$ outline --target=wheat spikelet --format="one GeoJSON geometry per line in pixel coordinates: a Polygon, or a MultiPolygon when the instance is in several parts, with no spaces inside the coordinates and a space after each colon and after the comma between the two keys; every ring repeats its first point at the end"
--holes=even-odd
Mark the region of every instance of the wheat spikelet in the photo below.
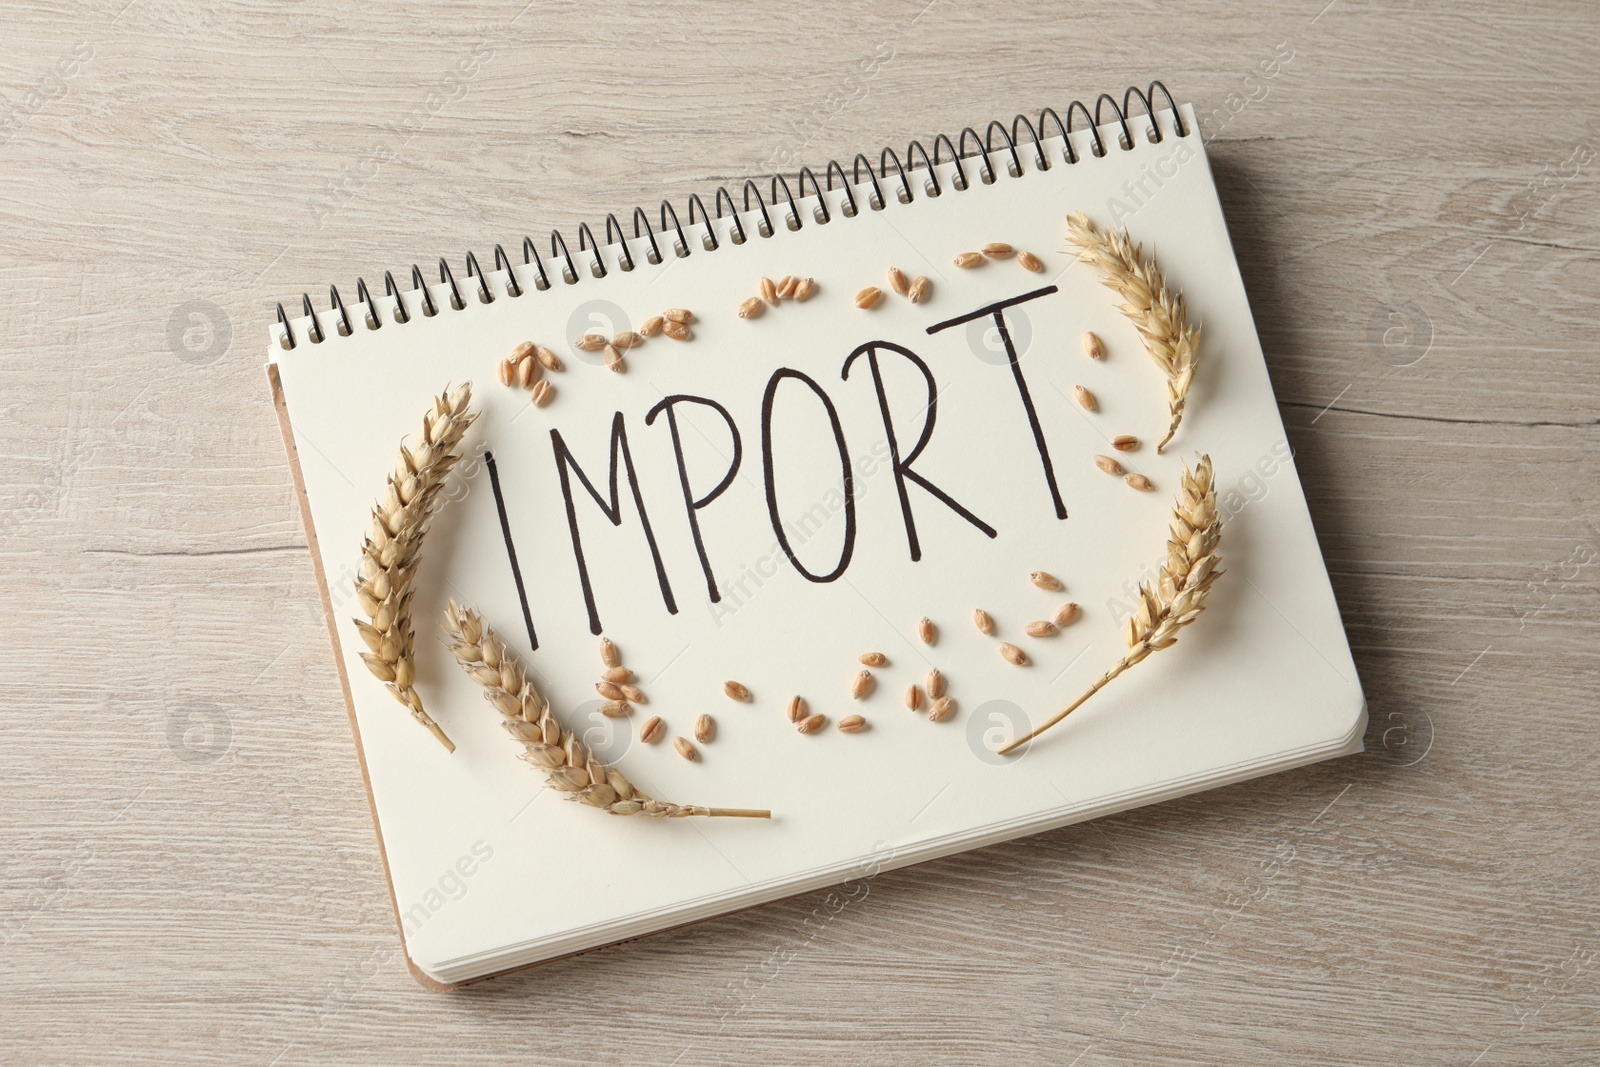
{"type": "Polygon", "coordinates": [[[465,671],[484,688],[485,699],[502,715],[504,728],[525,745],[524,760],[546,772],[550,785],[580,803],[609,811],[613,815],[641,815],[653,818],[708,816],[770,818],[770,812],[680,805],[654,799],[633,786],[619,770],[601,763],[577,735],[564,728],[554,717],[549,706],[529,680],[519,660],[478,613],[450,599],[441,624],[449,638],[449,648],[465,671]]]}
{"type": "Polygon", "coordinates": [[[1190,323],[1182,294],[1171,292],[1153,255],[1145,256],[1141,245],[1133,244],[1126,233],[1101,233],[1085,215],[1078,213],[1067,217],[1069,240],[1081,251],[1080,258],[1103,272],[1103,284],[1119,294],[1125,302],[1119,308],[1136,327],[1148,352],[1165,373],[1171,421],[1168,432],[1156,447],[1159,454],[1171,440],[1181,422],[1196,363],[1200,328],[1190,323]]]}
{"type": "Polygon", "coordinates": [[[455,451],[477,415],[468,411],[472,390],[469,382],[436,398],[431,411],[424,417],[419,441],[411,448],[402,441],[394,473],[388,477],[385,495],[373,507],[371,529],[362,545],[361,577],[356,584],[357,595],[369,620],[354,620],[370,651],[361,655],[371,672],[385,684],[398,701],[452,753],[455,746],[425,710],[415,689],[414,638],[410,615],[411,594],[424,536],[439,502],[439,491],[460,457],[455,451]]]}
{"type": "Polygon", "coordinates": [[[1174,645],[1180,629],[1189,624],[1199,615],[1214,581],[1224,571],[1218,570],[1221,521],[1216,505],[1216,494],[1211,459],[1203,455],[1192,473],[1185,465],[1180,492],[1175,504],[1165,559],[1155,584],[1141,584],[1139,610],[1127,621],[1124,633],[1130,651],[1073,702],[1041,726],[999,750],[1001,754],[1009,753],[1060,722],[1121,673],[1158,651],[1174,645]]]}

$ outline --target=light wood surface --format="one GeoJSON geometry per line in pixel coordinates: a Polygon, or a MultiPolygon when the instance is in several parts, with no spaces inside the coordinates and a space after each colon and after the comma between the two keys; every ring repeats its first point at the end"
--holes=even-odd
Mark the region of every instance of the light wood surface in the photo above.
{"type": "Polygon", "coordinates": [[[1596,12],[1578,3],[1160,5],[934,3],[473,6],[15,0],[0,50],[0,249],[1,549],[7,592],[1,617],[0,1060],[10,1063],[1212,1063],[1529,1064],[1600,1060],[1600,804],[1596,804],[1600,436],[1600,194],[1596,12]],[[840,911],[811,895],[444,995],[421,990],[404,969],[261,360],[274,302],[423,264],[507,243],[767,171],[773,159],[815,164],[1158,77],[1210,116],[1212,164],[1372,711],[1367,754],[882,876],[840,911]],[[462,89],[444,75],[478,58],[462,89]]]}

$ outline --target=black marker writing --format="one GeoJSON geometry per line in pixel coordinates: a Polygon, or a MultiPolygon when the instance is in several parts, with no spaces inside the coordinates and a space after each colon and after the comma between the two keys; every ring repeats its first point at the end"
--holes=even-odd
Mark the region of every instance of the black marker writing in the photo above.
{"type": "Polygon", "coordinates": [[[721,597],[704,545],[697,513],[721,495],[731,484],[740,466],[742,458],[741,438],[734,420],[723,405],[707,398],[684,394],[675,394],[666,398],[650,409],[645,418],[646,425],[652,425],[658,414],[665,411],[674,451],[691,534],[707,585],[710,600],[715,604],[721,597]],[[724,475],[715,487],[697,500],[692,491],[684,455],[676,408],[678,403],[693,403],[709,407],[721,416],[731,436],[733,452],[732,459],[724,475]]]}
{"type": "Polygon", "coordinates": [[[800,371],[781,367],[770,378],[764,393],[762,408],[762,436],[765,491],[771,524],[781,549],[798,572],[813,583],[828,583],[834,581],[844,573],[852,557],[856,531],[853,470],[838,413],[825,392],[814,380],[800,371]],[[774,475],[772,444],[772,418],[778,386],[787,378],[801,382],[821,400],[829,420],[843,473],[845,530],[840,557],[834,569],[825,575],[814,574],[806,569],[795,555],[779,514],[774,475]]]}
{"type": "Polygon", "coordinates": [[[535,632],[526,591],[511,532],[505,503],[502,493],[496,462],[491,452],[485,451],[485,460],[497,509],[504,542],[515,586],[519,599],[531,650],[537,650],[539,646],[535,632]]]}

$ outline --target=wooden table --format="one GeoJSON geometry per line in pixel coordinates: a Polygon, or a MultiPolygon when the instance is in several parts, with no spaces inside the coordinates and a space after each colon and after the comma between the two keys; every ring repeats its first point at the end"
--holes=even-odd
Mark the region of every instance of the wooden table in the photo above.
{"type": "Polygon", "coordinates": [[[1600,78],[1592,8],[1541,3],[1224,5],[993,3],[494,7],[105,0],[74,5],[11,3],[0,61],[3,277],[0,680],[5,815],[0,824],[0,1061],[30,1062],[1047,1063],[1569,1064],[1600,1060],[1600,804],[1596,804],[1600,326],[1600,78]],[[273,304],[421,263],[478,250],[735,180],[1066,102],[1154,76],[1201,110],[1231,230],[1372,711],[1366,754],[882,876],[842,912],[807,896],[446,995],[424,992],[403,965],[262,364],[273,304]]]}

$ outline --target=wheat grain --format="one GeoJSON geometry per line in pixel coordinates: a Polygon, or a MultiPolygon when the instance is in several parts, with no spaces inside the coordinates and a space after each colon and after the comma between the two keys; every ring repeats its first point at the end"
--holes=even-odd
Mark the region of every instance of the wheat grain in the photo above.
{"type": "Polygon", "coordinates": [[[501,361],[498,368],[498,377],[501,384],[508,387],[513,385],[517,375],[517,366],[514,360],[506,359],[501,361]]]}
{"type": "Polygon", "coordinates": [[[541,380],[534,383],[530,395],[530,400],[533,405],[541,407],[546,405],[554,395],[554,388],[547,380],[541,380]]]}
{"type": "Polygon", "coordinates": [[[937,699],[945,694],[946,688],[946,680],[939,668],[933,668],[927,674],[925,680],[925,686],[927,694],[930,699],[937,699]]]}
{"type": "Polygon", "coordinates": [[[992,635],[995,631],[995,626],[991,616],[985,611],[981,609],[974,609],[973,620],[976,627],[980,632],[986,635],[992,635]]]}
{"type": "Polygon", "coordinates": [[[640,326],[639,332],[642,336],[649,337],[659,335],[663,330],[667,320],[662,316],[654,316],[646,319],[640,326]]]}
{"type": "Polygon", "coordinates": [[[1079,605],[1074,602],[1066,602],[1057,612],[1054,621],[1058,627],[1067,627],[1079,617],[1080,611],[1079,605]]]}
{"type": "Polygon", "coordinates": [[[1054,592],[1063,590],[1063,586],[1059,579],[1047,572],[1039,571],[1030,572],[1029,578],[1032,584],[1041,589],[1054,592]]]}
{"type": "Polygon", "coordinates": [[[619,350],[614,346],[609,344],[604,347],[604,355],[607,368],[616,373],[624,373],[626,369],[625,361],[619,350]]]}
{"type": "Polygon", "coordinates": [[[1085,353],[1091,359],[1100,360],[1104,358],[1104,346],[1099,336],[1090,330],[1082,335],[1082,346],[1085,353]]]}
{"type": "Polygon", "coordinates": [[[808,277],[798,280],[793,293],[793,298],[798,302],[805,302],[816,290],[817,286],[813,278],[808,277]]]}
{"type": "Polygon", "coordinates": [[[887,271],[887,281],[892,291],[899,295],[904,296],[908,295],[910,283],[907,277],[899,268],[891,266],[887,271]]]}
{"type": "Polygon", "coordinates": [[[477,416],[469,411],[471,383],[439,395],[423,419],[420,435],[414,448],[401,443],[394,472],[387,479],[385,493],[373,507],[370,529],[361,546],[361,577],[354,587],[367,620],[353,620],[370,652],[362,653],[363,662],[401,704],[451,752],[455,745],[427,713],[415,689],[414,637],[410,606],[423,541],[432,518],[441,503],[441,489],[460,458],[456,450],[477,416]]]}
{"type": "Polygon", "coordinates": [[[1150,491],[1154,489],[1153,483],[1143,474],[1133,473],[1126,475],[1124,481],[1131,487],[1140,491],[1150,491]]]}
{"type": "Polygon", "coordinates": [[[869,309],[878,304],[883,295],[882,291],[875,287],[867,287],[859,292],[855,299],[856,306],[861,309],[869,309]]]}
{"type": "Polygon", "coordinates": [[[751,692],[746,686],[739,682],[730,680],[724,683],[724,692],[730,699],[741,702],[748,702],[751,698],[751,692]]]}
{"type": "Polygon", "coordinates": [[[787,709],[787,716],[790,721],[796,723],[804,720],[808,714],[806,703],[803,697],[797,695],[792,697],[787,709]]]}
{"type": "Polygon", "coordinates": [[[778,283],[776,292],[779,299],[789,299],[793,298],[798,281],[795,276],[785,275],[778,283]]]}
{"type": "Polygon", "coordinates": [[[1058,627],[1053,621],[1041,620],[1028,623],[1025,628],[1025,632],[1030,636],[1040,638],[1053,636],[1058,632],[1058,627]]]}
{"type": "Polygon", "coordinates": [[[653,744],[663,736],[665,729],[665,723],[658,715],[649,719],[642,727],[639,735],[642,743],[653,744]]]}
{"type": "Polygon", "coordinates": [[[802,734],[811,734],[820,730],[826,725],[827,719],[825,715],[819,714],[813,714],[797,723],[797,730],[802,734]]]}
{"type": "Polygon", "coordinates": [[[1110,457],[1098,454],[1094,456],[1094,464],[1105,473],[1115,476],[1125,475],[1125,470],[1118,461],[1110,457]]]}
{"type": "Polygon", "coordinates": [[[669,308],[663,312],[663,317],[669,321],[685,325],[691,324],[694,320],[694,315],[688,309],[678,308],[669,308]]]}
{"type": "Polygon", "coordinates": [[[463,668],[483,687],[485,699],[502,715],[504,728],[524,745],[523,760],[545,771],[550,786],[579,802],[618,815],[641,815],[654,818],[705,816],[770,818],[769,811],[686,806],[658,800],[637,789],[618,769],[604,765],[593,755],[580,737],[563,727],[525,673],[516,656],[474,610],[460,606],[452,598],[441,621],[452,653],[463,668]]]}
{"type": "Polygon", "coordinates": [[[871,689],[874,681],[873,676],[869,670],[862,670],[857,674],[852,683],[850,691],[853,699],[862,699],[871,689]]]}
{"type": "Polygon", "coordinates": [[[1069,240],[1081,250],[1080,258],[1103,272],[1102,282],[1122,297],[1121,311],[1136,327],[1148,352],[1165,374],[1171,420],[1166,436],[1156,445],[1159,454],[1172,439],[1183,418],[1187,396],[1196,366],[1200,328],[1191,324],[1182,293],[1173,294],[1153,256],[1145,256],[1141,246],[1133,244],[1127,233],[1101,232],[1081,213],[1067,217],[1069,240]]]}
{"type": "Polygon", "coordinates": [[[999,650],[1001,656],[1013,665],[1024,666],[1029,663],[1026,653],[1015,645],[1008,643],[1000,643],[999,650]]]}
{"type": "Polygon", "coordinates": [[[917,630],[919,638],[925,645],[933,645],[937,638],[937,629],[934,623],[927,617],[919,619],[917,630]]]}
{"type": "Polygon", "coordinates": [[[977,252],[964,252],[955,256],[954,261],[955,266],[966,269],[974,268],[982,265],[985,261],[984,254],[977,252]]]}
{"type": "Polygon", "coordinates": [[[685,759],[691,762],[696,762],[700,761],[700,755],[693,743],[686,738],[680,736],[673,739],[673,744],[678,753],[685,759]]]}
{"type": "Polygon", "coordinates": [[[684,324],[669,320],[664,326],[663,330],[666,336],[677,341],[689,341],[692,335],[688,327],[684,324]]]}
{"type": "Polygon", "coordinates": [[[621,663],[620,651],[611,639],[602,637],[599,644],[600,656],[604,665],[609,668],[619,667],[621,663]]]}
{"type": "Polygon", "coordinates": [[[932,722],[940,722],[950,717],[956,707],[951,697],[946,696],[933,701],[929,708],[927,715],[928,720],[932,722]]]}
{"type": "Polygon", "coordinates": [[[994,242],[985,245],[982,250],[982,254],[990,258],[997,259],[1007,258],[1015,254],[1015,250],[1012,245],[1002,242],[994,242]]]}
{"type": "Polygon", "coordinates": [[[922,690],[915,684],[911,684],[907,689],[904,696],[904,701],[907,708],[914,712],[919,710],[922,704],[922,690]]]}
{"type": "Polygon", "coordinates": [[[906,294],[911,303],[916,304],[923,302],[927,299],[931,291],[931,281],[925,276],[918,276],[911,284],[906,294]]]}
{"type": "Polygon", "coordinates": [[[632,707],[626,700],[614,700],[603,703],[600,709],[602,714],[607,717],[616,718],[625,717],[631,714],[632,707]]]}
{"type": "Polygon", "coordinates": [[[623,691],[617,684],[603,680],[595,684],[596,690],[603,699],[615,701],[621,701],[626,699],[623,691]]]}
{"type": "Polygon", "coordinates": [[[605,681],[621,684],[632,681],[634,676],[631,670],[620,665],[606,670],[602,676],[605,681]]]}
{"type": "Polygon", "coordinates": [[[535,345],[533,349],[534,355],[547,371],[558,372],[563,369],[563,364],[554,352],[543,346],[535,345]]]}
{"type": "Polygon", "coordinates": [[[529,389],[536,383],[540,370],[540,365],[535,359],[528,357],[518,363],[516,369],[516,376],[517,382],[522,388],[529,389]]]}
{"type": "Polygon", "coordinates": [[[1130,435],[1120,435],[1112,439],[1112,445],[1115,450],[1126,452],[1135,451],[1139,446],[1139,440],[1136,436],[1130,435]]]}
{"type": "Polygon", "coordinates": [[[868,724],[864,717],[859,715],[850,715],[840,720],[837,725],[839,730],[846,733],[856,733],[865,730],[868,724]]]}
{"type": "Polygon", "coordinates": [[[575,347],[582,351],[601,351],[608,343],[606,337],[598,333],[586,333],[574,342],[575,347]]]}
{"type": "Polygon", "coordinates": [[[1074,398],[1081,408],[1090,412],[1094,412],[1100,410],[1097,398],[1093,392],[1081,385],[1076,385],[1074,389],[1074,398]]]}
{"type": "Polygon", "coordinates": [[[1126,622],[1123,635],[1130,651],[1074,701],[1036,729],[998,750],[1006,755],[1063,720],[1109,682],[1150,655],[1175,643],[1180,630],[1194,621],[1203,610],[1212,585],[1222,572],[1218,553],[1222,524],[1216,505],[1216,491],[1211,458],[1203,454],[1192,473],[1185,465],[1169,531],[1167,554],[1154,583],[1141,583],[1139,609],[1126,622]]]}
{"type": "Polygon", "coordinates": [[[627,350],[643,344],[645,339],[640,333],[632,331],[626,331],[613,337],[610,342],[612,346],[620,350],[627,350]]]}
{"type": "Polygon", "coordinates": [[[703,713],[697,718],[694,731],[696,740],[703,744],[709,743],[715,735],[715,722],[711,715],[703,713]]]}
{"type": "Polygon", "coordinates": [[[648,702],[646,695],[642,690],[635,686],[626,684],[620,686],[624,699],[636,704],[643,704],[648,702]]]}
{"type": "Polygon", "coordinates": [[[738,310],[738,316],[745,319],[759,317],[765,305],[760,297],[752,297],[741,303],[738,310]]]}
{"type": "Polygon", "coordinates": [[[1028,271],[1037,273],[1044,271],[1044,266],[1042,262],[1038,257],[1027,251],[1019,251],[1017,255],[1017,260],[1018,264],[1028,271]]]}
{"type": "Polygon", "coordinates": [[[859,662],[868,667],[882,667],[888,665],[889,660],[885,654],[876,651],[872,651],[864,654],[859,658],[859,662]]]}

